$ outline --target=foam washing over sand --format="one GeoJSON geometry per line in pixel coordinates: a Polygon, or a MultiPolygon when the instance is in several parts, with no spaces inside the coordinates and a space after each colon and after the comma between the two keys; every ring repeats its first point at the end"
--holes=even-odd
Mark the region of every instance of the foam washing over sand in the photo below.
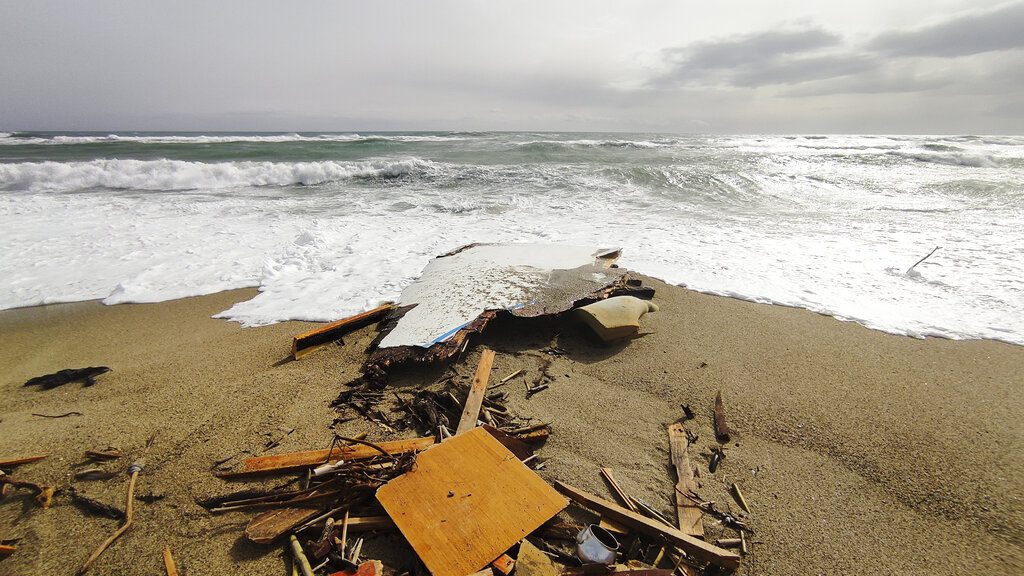
{"type": "Polygon", "coordinates": [[[289,319],[332,320],[395,298],[433,256],[470,242],[550,242],[624,247],[621,265],[701,291],[806,308],[897,334],[999,339],[1024,345],[1024,137],[872,137],[866,136],[758,137],[521,133],[339,134],[34,134],[0,133],[0,276],[0,308],[100,298],[109,303],[150,302],[258,285],[261,294],[219,315],[251,326],[289,319]],[[904,270],[939,244],[943,248],[909,275],[904,270]]]}

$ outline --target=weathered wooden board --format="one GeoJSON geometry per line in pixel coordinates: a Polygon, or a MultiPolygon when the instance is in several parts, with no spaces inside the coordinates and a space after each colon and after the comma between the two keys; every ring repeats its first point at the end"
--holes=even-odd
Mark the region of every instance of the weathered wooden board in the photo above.
{"type": "MultiPolygon", "coordinates": [[[[322,450],[305,451],[255,457],[244,460],[241,470],[216,474],[220,477],[227,478],[274,472],[281,472],[295,470],[322,464],[329,460],[360,460],[382,455],[375,448],[361,444],[337,447],[330,451],[322,450]]],[[[436,442],[432,436],[412,439],[384,442],[377,444],[389,454],[396,455],[426,449],[436,442]]]]}
{"type": "Polygon", "coordinates": [[[695,493],[696,486],[694,482],[693,471],[688,460],[688,442],[683,425],[677,423],[669,426],[668,431],[670,446],[671,461],[675,467],[678,479],[676,486],[675,495],[677,517],[679,528],[683,532],[703,539],[704,533],[702,518],[702,512],[696,503],[685,497],[680,491],[684,493],[695,493]]]}
{"type": "Polygon", "coordinates": [[[495,355],[495,351],[484,348],[482,352],[465,404],[456,432],[456,436],[475,427],[486,391],[495,355]]]}
{"type": "Polygon", "coordinates": [[[378,489],[377,498],[402,533],[434,576],[466,576],[488,565],[521,539],[550,519],[567,506],[568,502],[485,430],[477,428],[451,438],[418,455],[413,469],[378,489]]]}
{"type": "Polygon", "coordinates": [[[293,339],[291,355],[293,359],[297,360],[323,346],[339,339],[346,334],[350,332],[368,325],[382,318],[397,307],[395,304],[387,304],[382,306],[326,325],[296,336],[293,339]]]}
{"type": "Polygon", "coordinates": [[[555,481],[555,487],[581,505],[639,532],[663,538],[682,549],[691,556],[703,562],[707,562],[730,569],[738,567],[740,558],[737,554],[713,545],[622,507],[614,503],[583,491],[562,482],[555,481]]]}

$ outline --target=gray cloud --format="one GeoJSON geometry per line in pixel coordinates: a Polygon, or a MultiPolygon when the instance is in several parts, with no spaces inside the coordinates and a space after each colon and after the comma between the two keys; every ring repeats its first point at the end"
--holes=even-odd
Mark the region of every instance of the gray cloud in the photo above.
{"type": "Polygon", "coordinates": [[[1024,47],[1024,2],[1001,5],[993,10],[965,14],[941,23],[906,31],[892,31],[881,34],[868,43],[867,47],[889,55],[955,57],[1024,47]]]}

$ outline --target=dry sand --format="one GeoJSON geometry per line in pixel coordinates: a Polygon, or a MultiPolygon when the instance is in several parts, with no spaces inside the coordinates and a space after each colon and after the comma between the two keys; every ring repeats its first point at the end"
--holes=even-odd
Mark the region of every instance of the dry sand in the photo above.
{"type": "MultiPolygon", "coordinates": [[[[690,404],[698,416],[686,425],[700,436],[690,453],[704,496],[739,511],[726,490],[733,481],[741,486],[752,508],[748,518],[756,533],[740,574],[1024,574],[1024,348],[991,341],[920,340],[880,333],[809,312],[703,295],[653,281],[661,310],[642,319],[646,335],[623,346],[601,347],[581,329],[538,323],[501,323],[477,342],[496,349],[495,378],[525,367],[530,377],[538,371],[537,350],[553,344],[568,352],[553,363],[551,387],[527,400],[521,383],[509,387],[514,411],[553,422],[553,436],[539,454],[549,460],[541,475],[609,496],[596,468],[613,467],[626,491],[670,515],[673,479],[665,426],[681,417],[680,404],[690,404]],[[719,389],[736,435],[715,475],[707,471],[708,448],[714,444],[709,411],[719,389]]],[[[46,452],[47,459],[15,469],[15,477],[67,487],[86,450],[114,446],[135,457],[151,434],[158,433],[138,489],[166,496],[152,504],[138,504],[136,525],[100,559],[93,573],[111,575],[163,574],[160,551],[168,543],[189,575],[284,575],[283,545],[256,546],[241,537],[249,512],[211,516],[193,499],[242,488],[215,478],[209,471],[216,460],[265,452],[268,441],[281,441],[271,452],[326,447],[333,414],[327,405],[357,372],[373,330],[368,328],[299,362],[282,363],[293,335],[313,325],[293,322],[252,330],[209,317],[255,292],[243,290],[157,304],[108,306],[90,302],[0,312],[0,459],[46,452]],[[64,368],[106,364],[114,369],[89,388],[74,384],[47,391],[20,386],[27,378],[64,368]],[[84,414],[55,420],[31,415],[70,412],[84,414]]],[[[40,510],[25,496],[0,503],[0,540],[18,539],[19,552],[0,563],[0,575],[71,575],[118,522],[87,516],[59,495],[52,509],[40,510]]],[[[86,495],[121,505],[127,477],[75,484],[86,495]]],[[[398,536],[389,536],[374,542],[369,553],[400,557],[406,548],[398,536]]],[[[428,384],[442,373],[438,369],[398,374],[395,387],[428,384]]],[[[340,427],[342,433],[369,431],[371,439],[388,439],[371,424],[356,420],[340,427]]],[[[456,364],[461,380],[469,380],[479,352],[478,345],[456,364]]],[[[710,535],[722,530],[707,519],[710,535]]]]}

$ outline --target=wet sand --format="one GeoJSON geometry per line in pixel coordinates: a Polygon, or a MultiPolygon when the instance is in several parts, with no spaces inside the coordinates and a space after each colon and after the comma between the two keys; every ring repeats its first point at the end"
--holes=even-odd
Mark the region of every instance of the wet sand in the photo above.
{"type": "MultiPolygon", "coordinates": [[[[670,516],[674,474],[669,463],[666,426],[682,417],[681,403],[693,407],[697,417],[685,424],[700,438],[689,450],[703,496],[740,511],[727,492],[731,483],[740,484],[752,510],[746,517],[756,532],[739,574],[899,573],[903,574],[1024,573],[1024,347],[989,341],[920,340],[877,332],[806,311],[704,295],[652,281],[661,310],[642,319],[646,335],[621,346],[601,346],[580,327],[499,322],[454,365],[462,382],[470,379],[482,344],[496,349],[495,379],[523,367],[530,379],[539,369],[538,350],[554,344],[567,352],[552,362],[550,388],[527,399],[521,383],[509,387],[511,410],[554,423],[552,437],[539,454],[549,460],[541,474],[609,497],[597,467],[612,466],[625,490],[670,516]],[[706,471],[710,447],[715,445],[709,410],[720,389],[735,435],[716,474],[706,471]]],[[[16,478],[69,487],[72,473],[84,464],[83,450],[117,447],[128,456],[107,468],[123,470],[156,432],[137,491],[165,496],[152,503],[137,503],[135,526],[102,556],[92,573],[115,575],[162,574],[161,549],[168,543],[189,574],[285,575],[283,545],[259,546],[246,542],[241,532],[252,512],[211,516],[193,500],[246,487],[216,479],[210,470],[216,460],[327,446],[333,413],[327,405],[358,372],[373,334],[369,327],[298,362],[283,363],[293,335],[315,325],[293,322],[249,330],[209,316],[255,294],[252,289],[155,304],[106,306],[91,301],[0,312],[0,459],[46,452],[47,459],[15,469],[16,478]],[[20,386],[28,378],[64,368],[92,365],[113,367],[91,387],[72,384],[46,391],[20,386]],[[33,415],[71,412],[83,415],[54,419],[33,415]]],[[[17,539],[18,553],[0,562],[0,575],[71,575],[118,522],[85,515],[60,494],[50,510],[40,510],[22,495],[0,503],[0,540],[17,539]]],[[[122,507],[127,475],[108,480],[74,482],[80,492],[122,507]]],[[[370,543],[364,554],[399,557],[406,549],[399,536],[387,536],[370,543]]],[[[397,388],[431,383],[441,370],[406,371],[393,379],[397,388]]],[[[369,432],[371,440],[393,438],[366,421],[342,424],[341,433],[369,432]]],[[[722,530],[707,518],[709,535],[722,530]]]]}

